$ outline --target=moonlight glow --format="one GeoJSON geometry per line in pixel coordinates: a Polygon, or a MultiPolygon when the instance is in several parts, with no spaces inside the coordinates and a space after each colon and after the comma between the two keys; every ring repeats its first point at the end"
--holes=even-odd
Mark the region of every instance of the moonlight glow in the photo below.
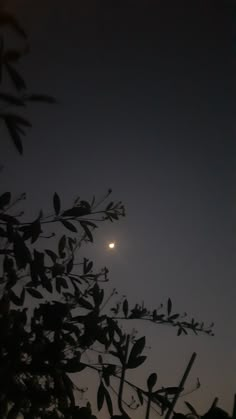
{"type": "Polygon", "coordinates": [[[116,243],[113,242],[109,243],[109,247],[110,249],[114,249],[115,248],[115,244],[116,243]]]}

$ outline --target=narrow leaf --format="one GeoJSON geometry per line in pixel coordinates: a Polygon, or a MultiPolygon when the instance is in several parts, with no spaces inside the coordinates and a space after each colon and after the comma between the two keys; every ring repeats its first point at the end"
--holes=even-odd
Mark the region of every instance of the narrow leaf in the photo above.
{"type": "Polygon", "coordinates": [[[169,297],[167,304],[167,311],[169,317],[172,309],[172,302],[170,298],[169,297]]]}
{"type": "Polygon", "coordinates": [[[60,200],[60,198],[57,193],[54,193],[53,200],[53,204],[55,213],[57,216],[60,212],[61,205],[60,200]]]}
{"type": "Polygon", "coordinates": [[[128,302],[126,298],[123,303],[123,312],[125,317],[127,318],[128,312],[128,302]]]}
{"type": "Polygon", "coordinates": [[[100,411],[102,408],[104,401],[105,394],[104,390],[104,386],[102,382],[100,382],[100,383],[97,394],[97,402],[98,410],[100,411]]]}
{"type": "Polygon", "coordinates": [[[70,222],[66,220],[60,219],[62,220],[60,220],[64,227],[70,231],[73,232],[77,232],[77,228],[70,222]]]}
{"type": "Polygon", "coordinates": [[[33,297],[38,299],[42,299],[43,297],[41,293],[35,289],[31,288],[26,288],[27,292],[33,297]]]}
{"type": "Polygon", "coordinates": [[[11,198],[11,194],[10,192],[7,192],[3,193],[0,197],[0,209],[2,209],[10,203],[11,198]]]}

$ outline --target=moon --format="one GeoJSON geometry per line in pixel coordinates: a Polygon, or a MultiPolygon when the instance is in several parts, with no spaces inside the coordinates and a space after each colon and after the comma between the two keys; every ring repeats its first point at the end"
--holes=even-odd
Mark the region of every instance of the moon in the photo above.
{"type": "Polygon", "coordinates": [[[110,242],[109,245],[108,245],[110,249],[114,249],[115,247],[115,243],[114,242],[110,242]]]}

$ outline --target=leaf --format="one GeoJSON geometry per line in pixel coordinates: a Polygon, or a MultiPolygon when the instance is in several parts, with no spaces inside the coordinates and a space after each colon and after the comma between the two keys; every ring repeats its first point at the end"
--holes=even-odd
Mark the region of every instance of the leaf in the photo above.
{"type": "Polygon", "coordinates": [[[23,148],[21,138],[17,130],[15,125],[11,124],[13,123],[7,119],[5,119],[5,123],[11,138],[18,152],[22,155],[23,153],[23,148]]]}
{"type": "Polygon", "coordinates": [[[19,225],[19,221],[14,217],[7,214],[2,214],[4,213],[0,214],[0,219],[7,223],[14,225],[19,225]]]}
{"type": "Polygon", "coordinates": [[[0,228],[0,237],[8,237],[8,235],[6,231],[1,227],[0,228]]]}
{"type": "Polygon", "coordinates": [[[177,336],[180,336],[182,334],[182,330],[183,330],[180,326],[177,333],[177,336]]]}
{"type": "Polygon", "coordinates": [[[139,400],[141,405],[143,405],[143,398],[142,391],[138,388],[136,389],[139,400]]]}
{"type": "Polygon", "coordinates": [[[36,221],[31,224],[31,243],[32,243],[36,242],[41,233],[42,233],[40,220],[38,218],[36,221]]]}
{"type": "Polygon", "coordinates": [[[10,192],[7,192],[3,193],[0,197],[0,209],[4,209],[5,206],[9,205],[11,198],[11,194],[10,192]]]}
{"type": "Polygon", "coordinates": [[[65,279],[66,278],[61,277],[57,277],[56,280],[56,289],[59,294],[60,294],[61,290],[61,288],[65,288],[64,289],[68,288],[68,285],[65,279]]]}
{"type": "Polygon", "coordinates": [[[167,307],[167,311],[169,317],[172,309],[172,302],[170,298],[168,298],[167,307]]]}
{"type": "Polygon", "coordinates": [[[8,74],[12,81],[16,89],[20,91],[26,89],[26,85],[24,80],[22,76],[19,73],[9,62],[5,62],[5,64],[8,74]]]}
{"type": "Polygon", "coordinates": [[[68,275],[72,270],[74,265],[74,261],[72,257],[69,262],[68,262],[66,266],[66,271],[68,275]]]}
{"type": "Polygon", "coordinates": [[[127,318],[128,312],[128,302],[126,298],[123,303],[123,311],[125,318],[127,318]]]}
{"type": "Polygon", "coordinates": [[[104,386],[104,391],[106,402],[108,409],[109,415],[112,416],[113,414],[113,410],[112,401],[109,393],[107,389],[104,386]]]}
{"type": "Polygon", "coordinates": [[[43,297],[41,293],[35,289],[33,288],[26,288],[27,292],[33,297],[37,299],[42,299],[43,297]]]}
{"type": "Polygon", "coordinates": [[[4,113],[0,115],[2,116],[1,117],[5,119],[9,120],[16,125],[23,125],[25,127],[32,127],[32,124],[25,118],[18,114],[10,113],[4,113]]]}
{"type": "Polygon", "coordinates": [[[179,318],[179,314],[175,314],[171,315],[168,319],[170,321],[177,320],[175,319],[179,318]]]}
{"type": "Polygon", "coordinates": [[[66,237],[64,234],[59,241],[58,246],[58,250],[60,257],[63,257],[63,253],[66,245],[66,237]]]}
{"type": "Polygon", "coordinates": [[[56,262],[58,257],[56,253],[49,249],[45,249],[45,253],[49,256],[54,263],[56,262]]]}
{"type": "Polygon", "coordinates": [[[82,217],[80,216],[88,215],[90,212],[91,211],[87,208],[80,206],[81,207],[76,206],[63,212],[62,215],[62,216],[67,217],[82,217]]]}
{"type": "Polygon", "coordinates": [[[104,402],[105,395],[104,386],[102,382],[100,382],[100,383],[97,394],[97,406],[99,411],[101,410],[104,402]]]}
{"type": "Polygon", "coordinates": [[[18,306],[22,306],[24,302],[25,296],[25,290],[23,289],[21,293],[20,297],[16,296],[16,294],[11,290],[9,291],[9,295],[10,299],[13,303],[14,304],[18,306]]]}
{"type": "Polygon", "coordinates": [[[25,106],[25,104],[23,100],[22,100],[18,97],[17,96],[6,93],[0,93],[0,100],[1,100],[9,104],[9,105],[18,106],[25,106]]]}
{"type": "Polygon", "coordinates": [[[133,359],[129,359],[127,366],[128,369],[132,369],[136,368],[145,362],[145,361],[147,357],[145,356],[139,356],[133,359]]]}
{"type": "Polygon", "coordinates": [[[198,417],[198,414],[194,407],[188,402],[186,400],[185,403],[186,405],[190,411],[194,416],[198,417]]]}
{"type": "Polygon", "coordinates": [[[80,221],[80,224],[81,226],[84,230],[87,236],[91,243],[92,241],[93,243],[93,237],[91,232],[87,226],[87,223],[84,221],[80,221]]]}
{"type": "Polygon", "coordinates": [[[96,309],[97,308],[98,308],[101,303],[100,293],[100,289],[97,283],[95,283],[94,287],[92,289],[92,294],[94,301],[96,309]]]}
{"type": "Polygon", "coordinates": [[[157,375],[156,373],[152,373],[148,378],[147,382],[147,386],[150,393],[151,392],[156,383],[157,379],[157,375]]]}
{"type": "Polygon", "coordinates": [[[60,212],[61,204],[60,199],[57,193],[54,193],[53,200],[53,204],[55,213],[57,216],[60,212]]]}
{"type": "Polygon", "coordinates": [[[17,233],[16,232],[14,239],[13,248],[15,256],[16,262],[18,268],[21,269],[26,267],[27,263],[30,263],[32,258],[29,250],[25,244],[21,236],[17,233]]]}
{"type": "Polygon", "coordinates": [[[134,359],[141,354],[145,346],[146,341],[145,337],[141,337],[135,342],[132,348],[130,353],[129,360],[134,359]]]}
{"type": "Polygon", "coordinates": [[[86,220],[86,224],[89,226],[94,227],[92,228],[97,228],[97,225],[94,223],[88,220],[86,220]]]}
{"type": "Polygon", "coordinates": [[[93,310],[94,308],[92,304],[90,302],[83,298],[79,298],[78,303],[78,304],[84,308],[88,309],[89,310],[93,310]]]}
{"type": "Polygon", "coordinates": [[[87,261],[88,263],[88,259],[84,258],[83,267],[83,271],[84,275],[87,275],[91,270],[93,266],[93,262],[91,260],[88,264],[87,261]]]}
{"type": "Polygon", "coordinates": [[[72,232],[77,232],[77,228],[70,222],[66,220],[60,220],[64,227],[71,231],[72,232]]]}
{"type": "Polygon", "coordinates": [[[50,293],[54,292],[53,291],[52,283],[51,283],[50,279],[48,279],[45,275],[45,277],[41,279],[41,283],[43,288],[44,288],[50,293]]]}
{"type": "Polygon", "coordinates": [[[87,366],[79,361],[80,357],[77,359],[73,359],[67,360],[67,362],[64,367],[66,371],[67,372],[72,373],[76,373],[81,371],[85,369],[86,367],[87,366]]]}

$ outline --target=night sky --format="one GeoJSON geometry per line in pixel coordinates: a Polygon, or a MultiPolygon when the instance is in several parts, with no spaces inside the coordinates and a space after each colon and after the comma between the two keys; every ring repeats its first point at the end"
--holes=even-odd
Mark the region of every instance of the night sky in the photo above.
{"type": "Polygon", "coordinates": [[[57,0],[8,0],[9,8],[14,10],[30,36],[31,52],[21,67],[31,90],[51,94],[58,98],[59,104],[51,106],[36,105],[29,111],[34,127],[24,141],[24,158],[19,157],[9,140],[4,138],[0,145],[0,162],[4,167],[1,177],[4,187],[16,193],[26,191],[34,213],[40,208],[50,208],[52,195],[57,190],[67,207],[78,194],[88,200],[94,194],[99,197],[111,186],[114,199],[123,200],[127,210],[127,217],[117,224],[105,224],[98,232],[94,247],[88,250],[98,266],[106,264],[111,272],[111,287],[115,287],[133,302],[145,300],[148,306],[154,308],[170,296],[177,311],[189,313],[200,320],[215,321],[215,337],[199,336],[176,337],[175,330],[150,326],[141,329],[152,349],[146,351],[151,359],[142,372],[145,376],[156,370],[160,385],[176,386],[193,351],[198,355],[185,389],[193,389],[198,376],[202,385],[200,390],[183,399],[188,400],[202,412],[209,407],[215,396],[219,396],[221,406],[231,412],[236,385],[236,360],[235,211],[235,138],[233,118],[235,64],[234,59],[235,46],[233,36],[233,1],[179,1],[57,0]],[[111,240],[118,242],[115,252],[107,252],[106,245],[111,240]]]}

